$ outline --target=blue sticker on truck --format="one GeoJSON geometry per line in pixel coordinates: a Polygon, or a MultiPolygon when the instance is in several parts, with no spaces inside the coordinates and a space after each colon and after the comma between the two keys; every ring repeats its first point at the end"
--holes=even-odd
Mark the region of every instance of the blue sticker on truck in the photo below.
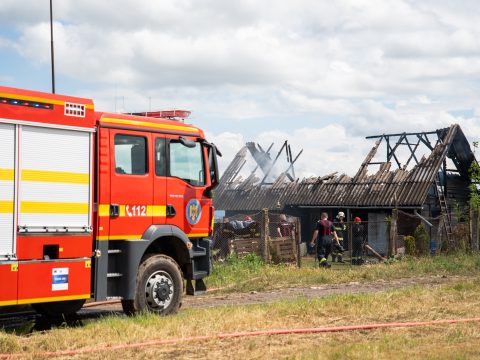
{"type": "Polygon", "coordinates": [[[68,278],[69,268],[53,268],[52,271],[52,291],[64,290],[68,290],[68,278]]]}
{"type": "Polygon", "coordinates": [[[200,202],[196,199],[191,199],[188,203],[186,207],[186,217],[188,222],[192,225],[194,225],[198,223],[201,217],[201,207],[200,202]]]}

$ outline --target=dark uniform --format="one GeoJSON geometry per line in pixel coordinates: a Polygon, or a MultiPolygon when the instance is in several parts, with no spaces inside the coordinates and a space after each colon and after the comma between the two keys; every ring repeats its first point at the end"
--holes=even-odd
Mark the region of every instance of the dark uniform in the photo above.
{"type": "Polygon", "coordinates": [[[337,235],[341,249],[337,246],[333,246],[332,251],[332,261],[333,263],[337,259],[338,262],[343,262],[343,253],[342,249],[344,248],[344,237],[346,234],[347,227],[345,223],[339,220],[334,222],[334,228],[337,234],[337,235]]]}
{"type": "Polygon", "coordinates": [[[327,259],[331,252],[332,248],[332,235],[335,230],[332,222],[328,220],[319,220],[316,226],[316,230],[318,230],[317,245],[317,257],[321,266],[325,266],[324,263],[327,264],[327,259]]]}
{"type": "Polygon", "coordinates": [[[292,236],[294,229],[294,225],[288,222],[284,221],[283,221],[279,224],[278,229],[282,237],[285,237],[292,236]]]}
{"type": "Polygon", "coordinates": [[[364,224],[358,223],[357,222],[353,224],[352,231],[352,265],[361,265],[363,262],[363,247],[366,237],[365,229],[364,224]]]}

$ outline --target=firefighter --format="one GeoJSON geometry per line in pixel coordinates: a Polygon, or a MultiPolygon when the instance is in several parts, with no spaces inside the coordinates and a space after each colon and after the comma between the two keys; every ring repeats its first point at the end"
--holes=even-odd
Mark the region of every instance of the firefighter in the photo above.
{"type": "Polygon", "coordinates": [[[340,247],[339,241],[332,222],[328,220],[328,215],[324,212],[323,212],[320,219],[317,223],[316,228],[313,234],[311,242],[311,246],[317,245],[317,257],[319,261],[319,267],[329,268],[332,266],[326,261],[331,251],[332,245],[332,234],[335,239],[336,244],[340,247]]]}
{"type": "Polygon", "coordinates": [[[229,243],[230,239],[235,239],[235,232],[229,220],[226,216],[218,227],[215,227],[215,232],[213,249],[218,250],[217,256],[220,258],[226,258],[229,253],[229,243]]]}
{"type": "Polygon", "coordinates": [[[280,217],[280,222],[277,227],[277,233],[278,237],[287,237],[294,236],[294,225],[291,223],[287,221],[287,218],[285,214],[281,214],[280,217]]]}
{"type": "Polygon", "coordinates": [[[344,241],[344,237],[346,233],[347,227],[344,221],[345,217],[345,213],[340,211],[337,215],[334,224],[335,231],[337,234],[340,246],[334,245],[332,249],[332,262],[338,261],[339,263],[343,263],[344,241]]]}
{"type": "Polygon", "coordinates": [[[249,235],[251,238],[255,238],[260,237],[260,233],[259,224],[258,222],[252,219],[252,217],[248,216],[246,216],[243,222],[245,228],[249,229],[249,235]]]}
{"type": "Polygon", "coordinates": [[[354,223],[352,229],[352,254],[351,261],[352,265],[359,265],[363,264],[363,247],[365,240],[366,236],[364,226],[361,222],[361,217],[354,217],[354,223]]]}

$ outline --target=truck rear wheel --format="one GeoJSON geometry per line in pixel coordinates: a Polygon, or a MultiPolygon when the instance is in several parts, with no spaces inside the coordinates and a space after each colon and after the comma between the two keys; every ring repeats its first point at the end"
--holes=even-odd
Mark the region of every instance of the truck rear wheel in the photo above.
{"type": "Polygon", "coordinates": [[[175,261],[170,257],[163,255],[155,255],[148,258],[140,264],[137,274],[135,300],[123,300],[122,305],[124,312],[130,315],[141,312],[151,312],[163,315],[176,313],[180,305],[183,293],[183,281],[181,271],[175,261]]]}
{"type": "Polygon", "coordinates": [[[74,314],[82,308],[86,300],[84,298],[79,300],[59,301],[55,302],[41,303],[31,304],[32,308],[38,313],[47,317],[59,317],[66,316],[74,314]]]}

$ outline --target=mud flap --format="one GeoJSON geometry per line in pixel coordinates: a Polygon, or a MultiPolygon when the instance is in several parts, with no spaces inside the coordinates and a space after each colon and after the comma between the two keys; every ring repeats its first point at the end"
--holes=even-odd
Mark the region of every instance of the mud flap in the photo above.
{"type": "Polygon", "coordinates": [[[193,285],[192,280],[187,279],[186,288],[186,294],[189,295],[195,296],[206,292],[207,290],[206,286],[203,280],[204,279],[201,279],[195,280],[195,288],[193,285]]]}

